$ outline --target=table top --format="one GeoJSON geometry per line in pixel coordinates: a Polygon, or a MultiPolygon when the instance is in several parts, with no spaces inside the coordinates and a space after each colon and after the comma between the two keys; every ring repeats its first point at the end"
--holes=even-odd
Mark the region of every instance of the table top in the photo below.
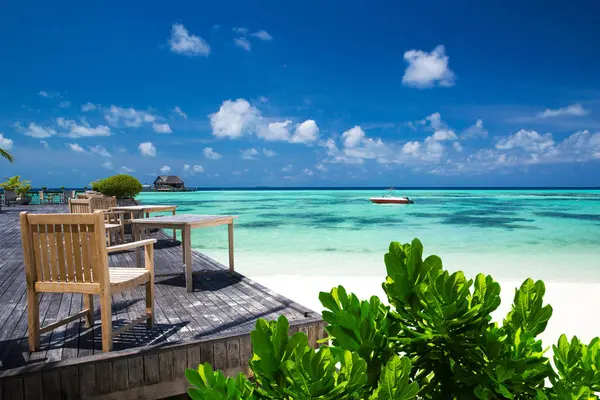
{"type": "Polygon", "coordinates": [[[233,223],[234,219],[238,218],[237,216],[225,215],[207,215],[185,214],[180,214],[176,215],[171,215],[134,219],[131,222],[138,225],[151,225],[155,226],[172,225],[177,225],[179,226],[188,225],[192,227],[214,226],[233,223]]]}
{"type": "Polygon", "coordinates": [[[136,206],[121,206],[111,207],[112,210],[121,211],[142,211],[153,210],[157,212],[162,211],[166,211],[175,210],[178,206],[170,205],[138,205],[136,206]]]}

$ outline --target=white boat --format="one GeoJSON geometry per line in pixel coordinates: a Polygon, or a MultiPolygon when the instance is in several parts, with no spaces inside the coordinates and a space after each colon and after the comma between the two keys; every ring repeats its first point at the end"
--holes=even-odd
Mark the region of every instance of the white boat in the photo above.
{"type": "Polygon", "coordinates": [[[379,197],[371,197],[370,200],[372,203],[379,204],[412,204],[415,202],[409,198],[405,196],[401,197],[393,196],[395,190],[391,187],[386,195],[379,197]]]}

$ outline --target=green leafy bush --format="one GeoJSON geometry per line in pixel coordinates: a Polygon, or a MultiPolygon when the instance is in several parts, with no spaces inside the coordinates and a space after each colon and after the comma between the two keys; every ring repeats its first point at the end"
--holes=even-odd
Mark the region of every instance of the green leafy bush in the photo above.
{"type": "Polygon", "coordinates": [[[316,350],[310,349],[306,336],[300,332],[288,339],[288,324],[283,316],[276,322],[259,321],[251,336],[254,352],[250,365],[256,379],[250,383],[242,374],[235,378],[225,378],[221,372],[213,372],[208,364],[200,365],[197,370],[188,370],[185,375],[193,386],[188,393],[194,399],[444,399],[455,400],[482,399],[534,399],[538,400],[599,399],[594,393],[600,392],[600,339],[594,338],[589,345],[582,344],[575,336],[570,342],[563,334],[554,348],[554,369],[537,335],[544,331],[552,313],[552,307],[543,304],[544,282],[527,279],[516,291],[511,309],[501,324],[492,321],[491,314],[500,304],[500,285],[490,276],[479,274],[473,279],[467,279],[461,271],[452,274],[444,270],[440,257],[430,256],[423,260],[423,245],[417,238],[410,244],[391,243],[385,258],[387,276],[383,285],[390,307],[374,296],[368,301],[361,301],[340,286],[318,296],[324,307],[323,318],[328,324],[329,343],[316,350]]]}
{"type": "Polygon", "coordinates": [[[92,190],[98,191],[107,196],[115,196],[118,198],[133,198],[142,191],[142,184],[135,178],[129,175],[123,174],[118,174],[92,183],[92,190]]]}

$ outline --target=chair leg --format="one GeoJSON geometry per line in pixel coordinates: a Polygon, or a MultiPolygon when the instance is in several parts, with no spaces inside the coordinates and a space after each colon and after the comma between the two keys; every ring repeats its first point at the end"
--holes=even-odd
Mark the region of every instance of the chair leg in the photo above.
{"type": "Polygon", "coordinates": [[[154,259],[153,244],[145,245],[145,268],[150,271],[150,276],[149,280],[146,284],[146,312],[149,316],[146,322],[147,324],[147,329],[149,330],[153,329],[154,323],[154,259]]]}
{"type": "Polygon", "coordinates": [[[102,348],[102,352],[110,352],[112,349],[113,340],[112,342],[112,324],[111,301],[111,297],[110,293],[106,294],[101,294],[100,299],[101,318],[102,348]]]}
{"type": "Polygon", "coordinates": [[[39,308],[39,301],[38,294],[32,290],[27,290],[28,312],[29,348],[31,352],[36,351],[40,349],[40,331],[39,308]]]}
{"type": "Polygon", "coordinates": [[[84,294],[83,297],[84,305],[84,309],[88,310],[86,314],[86,320],[85,327],[88,328],[92,327],[94,324],[94,310],[93,295],[88,295],[84,294]]]}

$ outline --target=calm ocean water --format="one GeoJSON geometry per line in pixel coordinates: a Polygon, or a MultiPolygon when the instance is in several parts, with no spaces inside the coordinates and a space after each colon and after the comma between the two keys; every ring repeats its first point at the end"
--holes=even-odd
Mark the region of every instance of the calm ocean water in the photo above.
{"type": "MultiPolygon", "coordinates": [[[[424,244],[426,254],[437,254],[454,268],[476,273],[480,271],[508,277],[523,274],[550,279],[600,282],[600,191],[584,190],[423,190],[399,191],[397,195],[408,195],[416,201],[411,205],[373,205],[368,197],[381,195],[383,191],[351,190],[315,190],[287,191],[233,191],[178,193],[141,193],[137,199],[147,204],[177,204],[179,213],[238,215],[235,242],[239,271],[251,275],[296,274],[386,274],[381,259],[391,240],[405,242],[418,236],[424,244]]],[[[224,262],[227,243],[225,227],[193,230],[192,245],[224,262]]]]}

